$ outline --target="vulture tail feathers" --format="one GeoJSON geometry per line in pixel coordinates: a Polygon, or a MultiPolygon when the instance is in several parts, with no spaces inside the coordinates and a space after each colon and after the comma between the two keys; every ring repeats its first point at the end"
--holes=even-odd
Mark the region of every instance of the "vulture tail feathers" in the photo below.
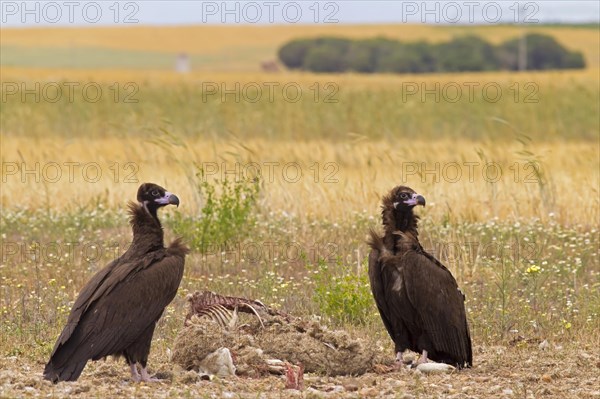
{"type": "Polygon", "coordinates": [[[43,375],[45,379],[50,381],[54,383],[61,381],[76,381],[82,372],[88,360],[84,360],[80,362],[73,362],[67,363],[61,367],[55,367],[51,359],[45,367],[43,375]]]}
{"type": "Polygon", "coordinates": [[[466,366],[464,366],[468,368],[472,367],[473,363],[472,342],[471,340],[469,327],[467,322],[465,319],[465,327],[468,339],[467,340],[467,355],[466,366]]]}

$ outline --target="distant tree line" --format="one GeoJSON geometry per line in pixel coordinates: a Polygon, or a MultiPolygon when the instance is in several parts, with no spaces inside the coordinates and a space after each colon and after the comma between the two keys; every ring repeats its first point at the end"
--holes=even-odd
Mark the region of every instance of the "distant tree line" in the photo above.
{"type": "MultiPolygon", "coordinates": [[[[291,69],[298,69],[316,72],[342,72],[351,71],[363,73],[410,73],[515,70],[519,70],[519,50],[521,38],[512,39],[495,46],[476,36],[463,36],[444,43],[432,44],[424,41],[407,43],[381,37],[377,38],[357,40],[337,37],[324,37],[294,40],[281,47],[278,54],[281,62],[291,69]]],[[[551,36],[533,33],[525,36],[526,50],[526,69],[531,70],[585,68],[585,62],[582,53],[567,50],[551,36]]]]}

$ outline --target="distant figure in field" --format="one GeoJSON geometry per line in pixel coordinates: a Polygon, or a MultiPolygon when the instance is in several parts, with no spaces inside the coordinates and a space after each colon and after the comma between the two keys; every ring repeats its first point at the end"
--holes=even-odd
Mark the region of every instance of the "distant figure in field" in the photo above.
{"type": "Polygon", "coordinates": [[[269,61],[265,61],[261,62],[261,68],[263,72],[276,73],[280,71],[280,69],[276,61],[271,60],[269,61]]]}
{"type": "Polygon", "coordinates": [[[181,53],[177,55],[175,67],[176,72],[181,73],[189,73],[191,70],[191,64],[189,56],[187,53],[181,53]]]}

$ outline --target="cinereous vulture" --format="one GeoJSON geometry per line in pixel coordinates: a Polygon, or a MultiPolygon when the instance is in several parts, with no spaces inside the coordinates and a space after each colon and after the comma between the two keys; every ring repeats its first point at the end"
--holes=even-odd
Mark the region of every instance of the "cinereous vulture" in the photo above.
{"type": "Polygon", "coordinates": [[[130,223],[133,231],[133,241],[125,253],[94,275],[81,291],[72,308],[66,324],[55,345],[51,357],[44,370],[44,378],[53,382],[77,380],[89,359],[97,360],[110,355],[124,356],[130,367],[133,381],[155,381],[149,375],[146,368],[152,338],[155,327],[165,308],[175,298],[183,273],[185,256],[189,251],[179,238],[164,248],[162,227],[157,215],[158,209],[170,204],[179,206],[178,197],[153,183],[144,183],[138,188],[137,203],[129,202],[130,223]],[[137,363],[141,364],[141,374],[137,372],[137,363]]]}
{"type": "Polygon", "coordinates": [[[450,271],[432,255],[425,251],[419,242],[417,228],[418,216],[414,215],[413,208],[418,205],[425,206],[425,198],[406,186],[398,186],[382,199],[382,215],[384,230],[383,237],[371,230],[369,244],[372,250],[369,255],[369,275],[372,292],[383,322],[394,343],[398,362],[402,361],[402,353],[408,349],[423,354],[417,363],[422,363],[430,360],[449,364],[459,368],[472,366],[472,350],[471,341],[464,303],[464,297],[450,271]]]}

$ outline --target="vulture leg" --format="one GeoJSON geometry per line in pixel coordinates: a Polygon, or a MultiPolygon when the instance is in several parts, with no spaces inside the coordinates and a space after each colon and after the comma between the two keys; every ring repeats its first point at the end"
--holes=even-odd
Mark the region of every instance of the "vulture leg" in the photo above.
{"type": "Polygon", "coordinates": [[[133,379],[136,383],[137,382],[141,381],[141,377],[137,369],[136,364],[135,362],[130,364],[131,373],[132,381],[133,379]]]}
{"type": "Polygon", "coordinates": [[[423,350],[422,354],[419,358],[418,360],[414,365],[415,367],[421,364],[429,362],[428,358],[428,354],[426,350],[423,350]]]}

